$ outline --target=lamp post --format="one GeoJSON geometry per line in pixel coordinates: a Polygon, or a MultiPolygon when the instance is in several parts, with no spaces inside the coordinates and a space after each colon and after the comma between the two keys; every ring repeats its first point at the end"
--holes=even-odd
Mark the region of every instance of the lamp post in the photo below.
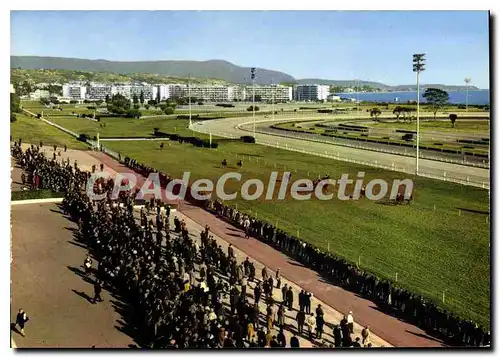
{"type": "Polygon", "coordinates": [[[189,74],[188,83],[188,92],[189,110],[189,127],[192,131],[194,137],[194,130],[192,126],[192,119],[191,102],[191,88],[190,83],[191,77],[189,74]]]}
{"type": "Polygon", "coordinates": [[[255,139],[255,74],[256,68],[251,68],[251,72],[252,88],[253,93],[252,98],[252,105],[253,127],[253,135],[255,139]]]}
{"type": "Polygon", "coordinates": [[[467,77],[464,81],[466,85],[466,111],[468,111],[468,93],[469,83],[471,82],[471,78],[467,77]]]}
{"type": "Polygon", "coordinates": [[[416,150],[416,175],[418,175],[419,167],[419,110],[420,97],[419,78],[419,73],[425,70],[425,54],[413,54],[413,72],[416,72],[417,90],[417,127],[416,150]]]}
{"type": "Polygon", "coordinates": [[[272,93],[272,119],[274,122],[275,116],[274,118],[275,110],[274,104],[275,100],[275,87],[273,83],[273,79],[271,77],[271,83],[272,89],[271,87],[272,93]]]}
{"type": "Polygon", "coordinates": [[[356,81],[356,92],[357,96],[355,97],[357,97],[356,101],[357,105],[357,119],[359,119],[359,93],[360,89],[359,85],[360,83],[359,79],[357,80],[356,81]]]}

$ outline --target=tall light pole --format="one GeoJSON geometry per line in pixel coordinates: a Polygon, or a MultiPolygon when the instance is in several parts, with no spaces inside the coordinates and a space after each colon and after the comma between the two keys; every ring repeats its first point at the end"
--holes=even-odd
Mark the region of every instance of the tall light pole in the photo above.
{"type": "Polygon", "coordinates": [[[190,86],[191,75],[189,75],[188,82],[188,92],[189,110],[189,127],[192,131],[194,137],[194,130],[192,126],[192,119],[191,102],[191,84],[190,86]]]}
{"type": "Polygon", "coordinates": [[[357,96],[356,96],[357,98],[357,119],[359,119],[359,93],[360,89],[359,84],[359,80],[360,79],[356,80],[356,88],[357,92],[356,90],[357,96]]]}
{"type": "Polygon", "coordinates": [[[420,97],[419,78],[419,73],[425,70],[425,54],[413,54],[413,72],[416,72],[417,90],[417,127],[416,150],[416,175],[418,175],[419,167],[419,109],[420,97]]]}
{"type": "Polygon", "coordinates": [[[272,99],[272,119],[274,122],[275,116],[274,118],[275,110],[274,104],[275,100],[275,87],[273,83],[273,79],[271,77],[271,81],[272,99]]]}
{"type": "Polygon", "coordinates": [[[467,77],[464,81],[466,85],[466,111],[468,111],[468,96],[469,98],[468,93],[469,83],[471,82],[471,78],[467,77]]]}
{"type": "Polygon", "coordinates": [[[253,127],[253,135],[255,139],[255,74],[256,68],[251,68],[251,72],[252,88],[253,92],[252,101],[252,105],[253,127]]]}

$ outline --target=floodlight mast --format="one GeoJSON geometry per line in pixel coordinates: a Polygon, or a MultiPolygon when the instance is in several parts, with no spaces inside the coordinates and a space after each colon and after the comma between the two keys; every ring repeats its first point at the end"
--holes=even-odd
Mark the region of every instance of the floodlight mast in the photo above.
{"type": "Polygon", "coordinates": [[[253,135],[255,139],[255,74],[256,68],[251,68],[251,72],[252,88],[253,92],[252,99],[252,105],[253,127],[253,135]]]}
{"type": "Polygon", "coordinates": [[[419,113],[420,95],[420,91],[419,76],[421,72],[425,70],[425,54],[413,54],[413,72],[416,72],[417,92],[417,127],[416,150],[416,175],[420,174],[419,173],[419,143],[420,139],[419,122],[419,113]]]}
{"type": "Polygon", "coordinates": [[[471,83],[471,78],[467,77],[467,79],[466,77],[464,81],[466,84],[466,112],[468,112],[468,101],[469,95],[468,96],[469,85],[470,81],[471,83]]]}

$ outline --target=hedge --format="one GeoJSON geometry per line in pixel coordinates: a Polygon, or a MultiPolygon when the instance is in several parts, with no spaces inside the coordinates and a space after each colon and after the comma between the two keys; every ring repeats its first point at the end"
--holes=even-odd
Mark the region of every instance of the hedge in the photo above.
{"type": "Polygon", "coordinates": [[[11,201],[26,200],[38,199],[55,198],[64,198],[64,192],[54,192],[48,189],[43,189],[41,190],[16,191],[11,192],[11,201]]]}

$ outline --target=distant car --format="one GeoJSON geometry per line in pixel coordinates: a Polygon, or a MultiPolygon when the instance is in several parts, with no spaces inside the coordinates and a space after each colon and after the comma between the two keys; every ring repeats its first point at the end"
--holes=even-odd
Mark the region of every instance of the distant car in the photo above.
{"type": "Polygon", "coordinates": [[[413,141],[415,140],[414,135],[415,134],[409,133],[402,135],[402,139],[406,141],[413,141]]]}

